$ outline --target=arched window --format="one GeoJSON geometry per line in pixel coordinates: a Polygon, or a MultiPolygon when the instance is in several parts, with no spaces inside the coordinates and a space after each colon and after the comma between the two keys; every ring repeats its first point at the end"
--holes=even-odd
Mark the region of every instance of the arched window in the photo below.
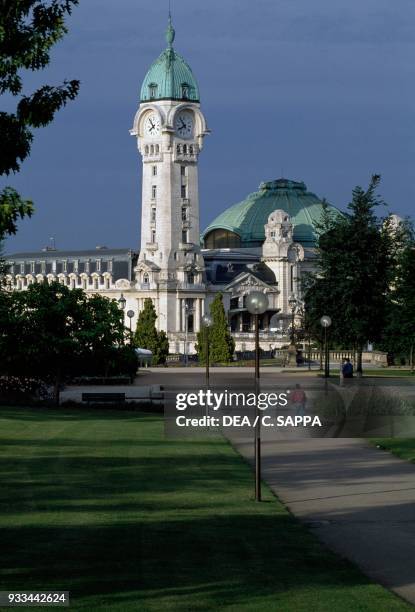
{"type": "Polygon", "coordinates": [[[188,284],[193,285],[195,282],[195,276],[193,272],[191,271],[187,273],[187,280],[188,284]]]}
{"type": "Polygon", "coordinates": [[[160,149],[158,143],[156,146],[156,154],[159,154],[160,149]]]}
{"type": "Polygon", "coordinates": [[[151,145],[150,150],[150,154],[153,155],[154,155],[154,145],[151,145]]]}
{"type": "Polygon", "coordinates": [[[150,99],[155,99],[157,95],[157,84],[153,83],[149,84],[149,95],[150,99]]]}
{"type": "Polygon", "coordinates": [[[184,99],[188,99],[189,95],[189,85],[185,83],[183,83],[182,86],[182,98],[184,99]]]}
{"type": "Polygon", "coordinates": [[[192,155],[194,154],[194,149],[193,145],[190,145],[189,148],[189,154],[192,155]]]}
{"type": "Polygon", "coordinates": [[[177,154],[180,155],[181,153],[181,146],[179,143],[176,148],[177,154]]]}
{"type": "Polygon", "coordinates": [[[149,153],[149,147],[147,144],[145,147],[145,155],[148,155],[149,153]]]}
{"type": "Polygon", "coordinates": [[[215,229],[208,233],[204,240],[205,244],[205,248],[211,249],[218,248],[240,248],[241,244],[241,240],[239,235],[235,233],[225,229],[215,229]]]}
{"type": "Polygon", "coordinates": [[[187,155],[187,145],[185,145],[187,144],[183,145],[183,154],[186,155],[187,155]]]}

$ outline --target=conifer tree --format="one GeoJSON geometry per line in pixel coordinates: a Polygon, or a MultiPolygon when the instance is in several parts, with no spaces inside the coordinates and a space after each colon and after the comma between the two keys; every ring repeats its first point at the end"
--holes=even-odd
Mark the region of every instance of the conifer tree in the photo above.
{"type": "Polygon", "coordinates": [[[144,308],[139,314],[136,331],[134,337],[134,343],[137,347],[153,351],[153,365],[157,365],[165,362],[169,352],[169,344],[167,336],[164,331],[158,331],[156,328],[157,315],[152,300],[146,297],[144,304],[144,308]]]}
{"type": "Polygon", "coordinates": [[[221,293],[218,293],[210,306],[210,312],[212,319],[212,326],[207,330],[204,326],[197,336],[197,342],[196,349],[198,353],[200,362],[204,363],[206,359],[205,351],[206,343],[206,334],[209,333],[210,353],[210,361],[213,363],[220,363],[232,361],[233,354],[235,349],[235,344],[228,327],[227,319],[223,304],[223,297],[221,293]]]}
{"type": "Polygon", "coordinates": [[[334,217],[325,209],[319,228],[318,251],[319,255],[317,271],[306,279],[305,301],[309,326],[314,327],[316,336],[319,332],[319,320],[322,315],[329,315],[333,323],[330,329],[331,341],[345,348],[353,348],[357,355],[357,372],[362,373],[362,350],[367,341],[376,342],[381,338],[386,319],[388,299],[394,269],[396,250],[391,232],[388,229],[388,221],[375,215],[376,207],[383,203],[376,193],[381,177],[374,175],[367,190],[357,187],[353,190],[352,202],[348,205],[348,214],[334,217]]]}

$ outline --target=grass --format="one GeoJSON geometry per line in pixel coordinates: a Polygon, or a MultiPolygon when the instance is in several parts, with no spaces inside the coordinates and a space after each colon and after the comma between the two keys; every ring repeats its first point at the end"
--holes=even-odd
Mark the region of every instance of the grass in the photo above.
{"type": "Polygon", "coordinates": [[[389,612],[414,609],[364,576],[352,565],[324,549],[310,533],[296,521],[264,486],[264,504],[252,502],[252,471],[223,439],[200,441],[170,441],[163,439],[163,421],[157,416],[126,412],[89,410],[1,409],[0,414],[0,524],[2,531],[0,565],[0,589],[70,590],[73,610],[170,611],[226,610],[233,612],[302,612],[381,611],[389,612]]]}
{"type": "Polygon", "coordinates": [[[393,438],[389,439],[377,439],[371,440],[372,444],[381,446],[382,448],[391,452],[395,455],[410,462],[415,463],[415,439],[411,438],[393,438]]]}

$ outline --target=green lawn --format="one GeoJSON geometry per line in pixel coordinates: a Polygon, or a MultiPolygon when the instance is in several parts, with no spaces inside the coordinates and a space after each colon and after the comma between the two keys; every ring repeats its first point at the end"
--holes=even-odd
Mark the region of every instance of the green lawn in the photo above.
{"type": "Polygon", "coordinates": [[[401,458],[415,463],[415,439],[411,438],[393,438],[391,439],[383,439],[371,440],[372,444],[379,445],[386,450],[391,452],[401,458]]]}
{"type": "Polygon", "coordinates": [[[265,490],[265,503],[252,502],[252,472],[247,465],[223,440],[201,441],[164,441],[162,419],[135,413],[91,410],[0,409],[0,469],[1,589],[71,590],[73,610],[164,611],[228,610],[235,612],[281,612],[392,611],[413,609],[380,586],[372,583],[351,565],[328,552],[265,490]]]}

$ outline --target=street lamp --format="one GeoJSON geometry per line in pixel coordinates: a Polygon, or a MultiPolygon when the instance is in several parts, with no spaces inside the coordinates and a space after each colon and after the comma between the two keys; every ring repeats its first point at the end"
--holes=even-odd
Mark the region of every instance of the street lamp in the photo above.
{"type": "MultiPolygon", "coordinates": [[[[249,294],[246,298],[246,306],[249,313],[254,315],[255,323],[255,392],[257,400],[256,403],[256,417],[259,417],[258,401],[260,370],[259,365],[259,315],[263,314],[268,309],[268,297],[263,293],[255,291],[249,294]]],[[[260,419],[257,418],[255,437],[255,501],[261,501],[261,450],[260,427],[260,419]]]]}
{"type": "Polygon", "coordinates": [[[209,389],[209,361],[210,357],[209,353],[210,345],[210,328],[213,324],[213,320],[211,316],[206,313],[202,318],[202,323],[206,330],[205,336],[206,340],[205,350],[206,356],[206,388],[209,389]]]}
{"type": "Polygon", "coordinates": [[[320,320],[320,323],[324,330],[324,341],[325,363],[325,378],[329,378],[329,355],[327,337],[327,329],[331,326],[332,322],[331,318],[327,315],[323,315],[320,320]]]}
{"type": "Polygon", "coordinates": [[[118,301],[120,307],[122,311],[124,311],[126,307],[126,303],[127,301],[121,292],[121,295],[118,301]]]}
{"type": "Polygon", "coordinates": [[[290,345],[288,348],[288,365],[292,365],[297,366],[297,352],[295,342],[295,313],[298,303],[296,298],[293,294],[289,297],[288,304],[291,310],[291,324],[290,345]]]}

